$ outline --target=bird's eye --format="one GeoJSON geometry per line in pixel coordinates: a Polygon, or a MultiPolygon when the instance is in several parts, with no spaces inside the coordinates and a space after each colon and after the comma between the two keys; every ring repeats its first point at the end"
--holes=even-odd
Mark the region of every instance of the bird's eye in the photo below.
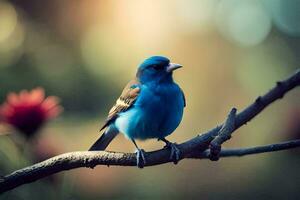
{"type": "Polygon", "coordinates": [[[152,65],[152,68],[156,70],[161,70],[162,68],[162,66],[158,65],[152,65]]]}

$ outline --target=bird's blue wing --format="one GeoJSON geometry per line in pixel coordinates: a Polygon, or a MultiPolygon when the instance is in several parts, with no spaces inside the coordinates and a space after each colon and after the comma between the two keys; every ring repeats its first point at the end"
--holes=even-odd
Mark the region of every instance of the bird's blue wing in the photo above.
{"type": "Polygon", "coordinates": [[[106,127],[112,122],[116,119],[119,113],[125,111],[131,107],[136,100],[140,92],[139,81],[137,80],[132,80],[126,85],[122,92],[120,96],[117,100],[115,104],[110,110],[107,118],[105,123],[100,130],[100,131],[104,129],[106,127]]]}

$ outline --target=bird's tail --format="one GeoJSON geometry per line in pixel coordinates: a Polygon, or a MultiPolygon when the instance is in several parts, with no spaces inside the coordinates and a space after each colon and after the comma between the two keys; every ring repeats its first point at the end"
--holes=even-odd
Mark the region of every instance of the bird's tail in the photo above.
{"type": "Polygon", "coordinates": [[[90,147],[89,151],[94,151],[105,150],[106,148],[110,143],[117,135],[119,132],[115,127],[111,126],[109,126],[97,141],[90,147]]]}

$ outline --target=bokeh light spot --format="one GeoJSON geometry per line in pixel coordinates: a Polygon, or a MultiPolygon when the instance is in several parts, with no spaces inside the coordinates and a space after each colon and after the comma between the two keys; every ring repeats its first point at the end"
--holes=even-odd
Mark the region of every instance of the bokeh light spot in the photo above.
{"type": "Polygon", "coordinates": [[[0,1],[0,43],[6,40],[13,32],[17,24],[17,13],[14,7],[10,3],[2,1],[0,1]]]}
{"type": "Polygon", "coordinates": [[[242,46],[252,46],[262,43],[268,35],[271,29],[271,18],[261,2],[249,0],[241,1],[232,0],[230,1],[224,1],[224,0],[220,2],[217,11],[217,24],[222,34],[230,40],[242,46]]]}
{"type": "Polygon", "coordinates": [[[283,32],[291,36],[300,36],[300,1],[298,0],[288,0],[290,1],[282,0],[264,0],[264,3],[268,9],[269,9],[272,14],[273,19],[276,27],[283,32]]]}
{"type": "MultiPolygon", "coordinates": [[[[19,23],[17,23],[13,30],[10,34],[4,41],[0,42],[0,58],[1,62],[0,63],[0,67],[7,67],[12,65],[17,62],[23,53],[24,51],[23,46],[25,34],[23,25],[19,23]]],[[[1,33],[1,29],[0,27],[0,31],[1,33]]]]}

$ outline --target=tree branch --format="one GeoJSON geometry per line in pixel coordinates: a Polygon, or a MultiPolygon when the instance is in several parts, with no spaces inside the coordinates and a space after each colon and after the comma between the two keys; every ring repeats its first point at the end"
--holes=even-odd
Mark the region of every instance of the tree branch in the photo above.
{"type": "MultiPolygon", "coordinates": [[[[220,155],[220,157],[238,157],[255,154],[259,154],[263,153],[279,151],[295,148],[300,147],[300,140],[291,140],[293,141],[288,141],[276,144],[272,144],[268,145],[260,146],[245,148],[229,149],[225,149],[221,150],[220,155]]],[[[199,158],[210,158],[210,150],[207,150],[202,153],[203,154],[198,155],[199,158]]]]}
{"type": "Polygon", "coordinates": [[[235,129],[235,121],[237,109],[236,108],[232,108],[232,109],[228,115],[228,116],[225,122],[215,138],[211,141],[209,147],[210,151],[210,155],[209,156],[211,161],[216,161],[219,159],[221,148],[221,146],[223,143],[231,138],[231,135],[235,129]]]}
{"type": "MultiPolygon", "coordinates": [[[[10,190],[24,184],[32,182],[55,173],[81,167],[88,167],[92,168],[99,165],[136,166],[136,155],[129,153],[122,153],[103,151],[99,151],[97,152],[75,152],[63,154],[25,168],[16,171],[10,174],[0,178],[0,193],[10,190]]],[[[283,81],[277,82],[276,86],[264,95],[259,97],[250,105],[238,114],[235,117],[235,125],[231,133],[251,120],[265,108],[273,102],[283,97],[287,92],[300,85],[300,69],[297,72],[287,79],[283,81]]],[[[218,134],[223,126],[222,124],[202,134],[197,136],[185,142],[178,145],[181,155],[180,159],[189,158],[208,158],[209,154],[208,148],[210,143],[218,134]]],[[[219,153],[221,157],[237,156],[281,150],[298,147],[300,146],[300,141],[298,140],[284,143],[250,148],[242,149],[231,149],[223,150],[219,153]]],[[[170,159],[170,149],[163,149],[147,153],[147,162],[145,166],[149,166],[172,162],[170,159]]]]}

